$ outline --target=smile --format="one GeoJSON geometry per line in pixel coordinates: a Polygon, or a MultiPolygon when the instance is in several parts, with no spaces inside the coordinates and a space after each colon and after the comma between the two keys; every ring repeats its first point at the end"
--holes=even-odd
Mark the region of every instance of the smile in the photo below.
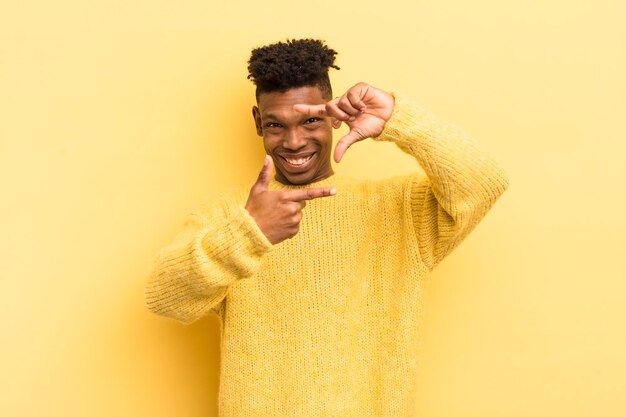
{"type": "Polygon", "coordinates": [[[305,166],[312,158],[314,154],[312,154],[306,157],[293,158],[281,156],[283,160],[285,160],[289,166],[296,168],[301,168],[305,166]]]}

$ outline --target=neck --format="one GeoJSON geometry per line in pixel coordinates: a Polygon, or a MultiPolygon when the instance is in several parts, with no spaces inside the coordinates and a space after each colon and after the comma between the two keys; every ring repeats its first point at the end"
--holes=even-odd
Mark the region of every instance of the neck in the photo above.
{"type": "Polygon", "coordinates": [[[270,180],[270,189],[295,189],[306,188],[329,187],[333,187],[341,184],[345,181],[349,181],[352,177],[345,177],[340,174],[335,174],[331,172],[327,175],[313,181],[310,181],[305,184],[296,184],[281,182],[277,175],[270,180]]]}
{"type": "Polygon", "coordinates": [[[331,168],[319,174],[310,180],[305,183],[293,183],[289,181],[286,177],[279,172],[276,172],[275,179],[278,182],[284,185],[291,186],[304,186],[322,181],[329,178],[334,175],[334,171],[331,168]]]}

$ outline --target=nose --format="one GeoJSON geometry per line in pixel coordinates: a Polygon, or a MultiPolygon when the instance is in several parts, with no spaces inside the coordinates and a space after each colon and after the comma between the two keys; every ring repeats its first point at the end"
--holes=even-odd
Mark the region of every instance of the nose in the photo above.
{"type": "Polygon", "coordinates": [[[303,134],[299,132],[297,128],[292,128],[287,131],[283,139],[283,147],[287,149],[296,150],[300,149],[306,145],[306,140],[303,134]]]}

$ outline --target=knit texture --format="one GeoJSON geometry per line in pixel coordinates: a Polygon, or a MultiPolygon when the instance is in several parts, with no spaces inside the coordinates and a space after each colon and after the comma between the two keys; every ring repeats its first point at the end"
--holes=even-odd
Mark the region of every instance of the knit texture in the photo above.
{"type": "Polygon", "coordinates": [[[375,141],[390,141],[414,157],[425,172],[379,180],[357,180],[338,174],[306,186],[288,186],[271,179],[270,190],[334,186],[338,195],[307,201],[298,235],[274,246],[270,243],[244,208],[249,189],[232,192],[212,204],[203,206],[189,216],[180,234],[156,256],[147,282],[146,303],[152,311],[188,324],[212,312],[220,315],[222,327],[219,415],[223,417],[294,416],[322,417],[414,416],[415,381],[418,370],[419,322],[421,293],[426,275],[472,231],[508,186],[508,178],[501,168],[458,128],[400,96],[395,95],[396,104],[391,118],[375,141]]]}

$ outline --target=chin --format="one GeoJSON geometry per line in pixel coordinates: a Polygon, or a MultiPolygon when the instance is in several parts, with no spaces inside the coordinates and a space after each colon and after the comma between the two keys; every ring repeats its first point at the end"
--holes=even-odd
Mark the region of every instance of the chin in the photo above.
{"type": "Polygon", "coordinates": [[[298,175],[290,174],[286,174],[281,172],[281,176],[276,178],[280,182],[285,182],[291,185],[305,185],[311,183],[315,177],[314,173],[309,172],[305,172],[298,175]]]}

